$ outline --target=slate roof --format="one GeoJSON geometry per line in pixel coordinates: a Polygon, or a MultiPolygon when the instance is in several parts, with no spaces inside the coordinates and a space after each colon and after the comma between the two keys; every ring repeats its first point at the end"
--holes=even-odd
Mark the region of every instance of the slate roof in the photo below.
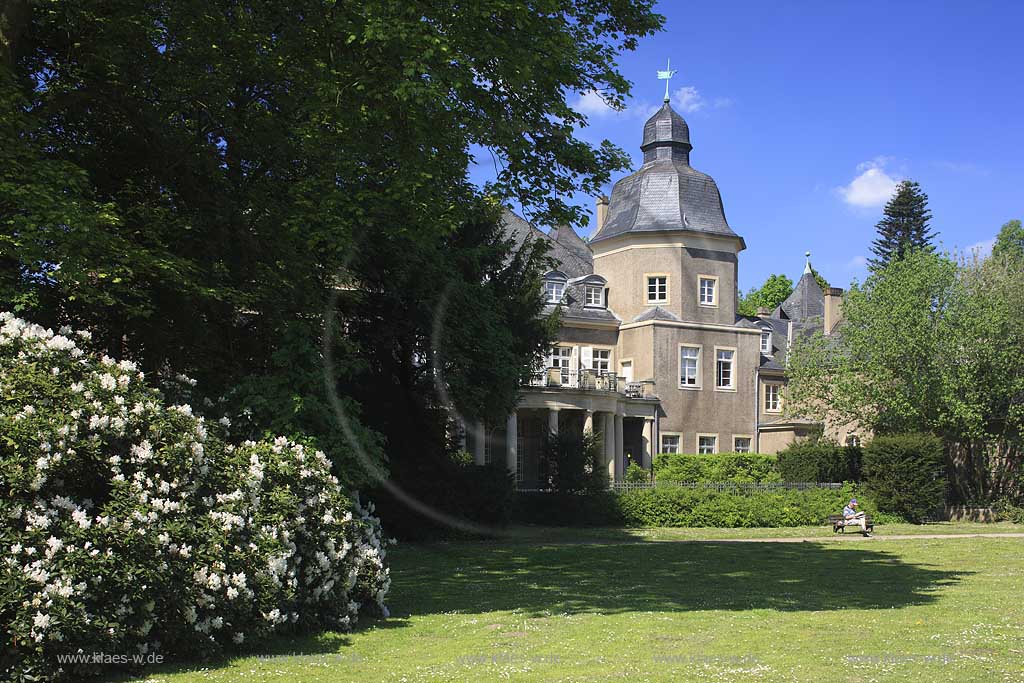
{"type": "Polygon", "coordinates": [[[811,272],[808,266],[790,295],[779,307],[788,319],[801,322],[817,317],[824,319],[824,293],[811,272]]]}
{"type": "Polygon", "coordinates": [[[689,165],[690,142],[688,125],[666,102],[645,124],[643,141],[644,163],[639,170],[615,183],[609,203],[608,216],[603,226],[592,239],[592,243],[629,232],[661,231],[672,230],[740,237],[728,226],[720,193],[714,179],[689,165]]]}
{"type": "Polygon", "coordinates": [[[548,256],[556,262],[555,272],[568,278],[562,304],[547,304],[544,308],[544,313],[549,314],[559,307],[563,318],[600,322],[617,323],[622,321],[612,311],[603,307],[588,307],[584,305],[585,286],[588,282],[603,281],[601,277],[593,274],[593,258],[589,246],[570,227],[556,227],[546,234],[510,210],[505,210],[502,219],[506,232],[518,248],[530,239],[541,239],[549,245],[548,256]]]}
{"type": "Polygon", "coordinates": [[[634,317],[631,322],[641,322],[651,320],[657,320],[677,322],[682,322],[682,319],[677,316],[673,313],[659,306],[648,309],[634,317]]]}

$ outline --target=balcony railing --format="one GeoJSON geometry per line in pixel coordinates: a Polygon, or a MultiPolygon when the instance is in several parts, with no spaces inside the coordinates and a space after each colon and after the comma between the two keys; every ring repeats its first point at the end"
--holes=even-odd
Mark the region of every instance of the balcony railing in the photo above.
{"type": "Polygon", "coordinates": [[[651,398],[655,396],[653,379],[636,382],[628,382],[614,373],[606,372],[599,372],[591,369],[571,370],[567,368],[551,367],[534,374],[529,382],[530,386],[566,388],[570,389],[600,391],[617,392],[625,394],[628,398],[651,398]]]}

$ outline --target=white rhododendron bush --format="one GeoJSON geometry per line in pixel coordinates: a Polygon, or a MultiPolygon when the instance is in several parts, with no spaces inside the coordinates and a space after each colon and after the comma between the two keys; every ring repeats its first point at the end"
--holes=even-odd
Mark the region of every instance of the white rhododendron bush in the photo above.
{"type": "Polygon", "coordinates": [[[325,455],[283,438],[233,446],[225,441],[226,424],[211,424],[184,405],[167,406],[133,363],[93,355],[80,349],[88,334],[54,333],[4,313],[0,315],[0,553],[0,622],[4,631],[0,680],[76,679],[126,655],[162,653],[166,662],[246,645],[276,631],[351,627],[361,613],[386,613],[384,601],[390,584],[379,520],[341,492],[325,455]]]}

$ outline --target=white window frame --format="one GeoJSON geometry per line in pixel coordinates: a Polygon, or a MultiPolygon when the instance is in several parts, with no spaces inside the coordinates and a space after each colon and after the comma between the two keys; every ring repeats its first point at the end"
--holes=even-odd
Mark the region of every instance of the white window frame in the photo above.
{"type": "Polygon", "coordinates": [[[772,355],[772,330],[763,329],[761,330],[760,349],[762,354],[768,355],[772,355]]]}
{"type": "Polygon", "coordinates": [[[754,441],[752,435],[740,434],[734,434],[733,437],[733,452],[742,453],[751,453],[753,447],[754,441]],[[736,442],[737,442],[737,439],[748,439],[748,446],[746,451],[742,451],[738,450],[736,442]]]}
{"type": "Polygon", "coordinates": [[[715,454],[719,452],[718,447],[719,441],[717,433],[696,433],[695,443],[696,445],[695,453],[700,454],[715,454]],[[713,439],[713,443],[712,450],[707,453],[701,451],[701,438],[709,438],[713,439]]]}
{"type": "Polygon", "coordinates": [[[600,347],[592,346],[591,369],[598,375],[603,375],[612,372],[613,364],[613,351],[612,347],[600,347]],[[607,354],[607,358],[600,358],[598,354],[607,354]],[[597,366],[601,363],[605,365],[603,369],[597,366]]]}
{"type": "Polygon", "coordinates": [[[682,453],[682,434],[677,432],[661,432],[660,438],[661,440],[659,453],[673,453],[677,454],[682,453]],[[675,451],[670,451],[666,450],[665,441],[665,437],[673,438],[676,440],[675,451]]]}
{"type": "Polygon", "coordinates": [[[564,298],[566,289],[566,282],[554,279],[544,281],[545,291],[545,302],[554,304],[562,302],[564,298]],[[557,299],[553,296],[555,287],[557,287],[558,295],[557,299]]]}
{"type": "Polygon", "coordinates": [[[714,346],[714,355],[715,391],[732,392],[737,391],[737,351],[735,347],[728,347],[714,346]],[[726,352],[731,353],[730,370],[730,385],[720,385],[719,380],[719,353],[726,352]]]}
{"type": "Polygon", "coordinates": [[[645,301],[647,305],[659,305],[669,303],[670,298],[669,293],[670,278],[668,273],[644,273],[644,291],[645,301]],[[651,280],[656,279],[664,279],[664,296],[660,298],[651,298],[651,280]]]}
{"type": "Polygon", "coordinates": [[[680,389],[691,390],[700,390],[702,387],[702,374],[701,370],[702,352],[702,345],[683,343],[679,343],[677,355],[677,369],[678,385],[680,389]],[[682,371],[683,363],[683,359],[682,354],[683,348],[693,349],[697,349],[695,384],[684,384],[682,371]]]}
{"type": "Polygon", "coordinates": [[[782,396],[781,392],[783,384],[779,382],[765,382],[763,385],[763,396],[762,403],[765,413],[782,413],[782,396]],[[769,407],[769,387],[776,389],[775,396],[775,407],[769,407]]]}
{"type": "Polygon", "coordinates": [[[715,308],[719,306],[719,276],[704,274],[698,274],[698,303],[700,307],[715,308]],[[705,301],[704,294],[704,281],[711,281],[711,296],[710,301],[705,301]]]}
{"type": "Polygon", "coordinates": [[[584,307],[595,308],[605,308],[604,295],[604,287],[597,285],[585,285],[584,302],[584,307]],[[592,295],[596,295],[596,301],[592,301],[592,295]]]}

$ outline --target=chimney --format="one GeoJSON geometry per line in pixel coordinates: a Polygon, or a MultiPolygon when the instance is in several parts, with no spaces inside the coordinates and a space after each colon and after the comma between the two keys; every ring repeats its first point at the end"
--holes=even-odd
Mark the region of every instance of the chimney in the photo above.
{"type": "Polygon", "coordinates": [[[824,335],[831,335],[842,318],[842,312],[841,307],[844,290],[840,288],[830,287],[825,290],[824,297],[824,335]]]}
{"type": "Polygon", "coordinates": [[[758,318],[766,318],[771,316],[771,309],[763,306],[757,308],[756,314],[758,318]]]}
{"type": "Polygon", "coordinates": [[[600,195],[596,201],[596,215],[597,231],[600,231],[603,227],[607,219],[609,204],[609,198],[605,195],[600,195]]]}

